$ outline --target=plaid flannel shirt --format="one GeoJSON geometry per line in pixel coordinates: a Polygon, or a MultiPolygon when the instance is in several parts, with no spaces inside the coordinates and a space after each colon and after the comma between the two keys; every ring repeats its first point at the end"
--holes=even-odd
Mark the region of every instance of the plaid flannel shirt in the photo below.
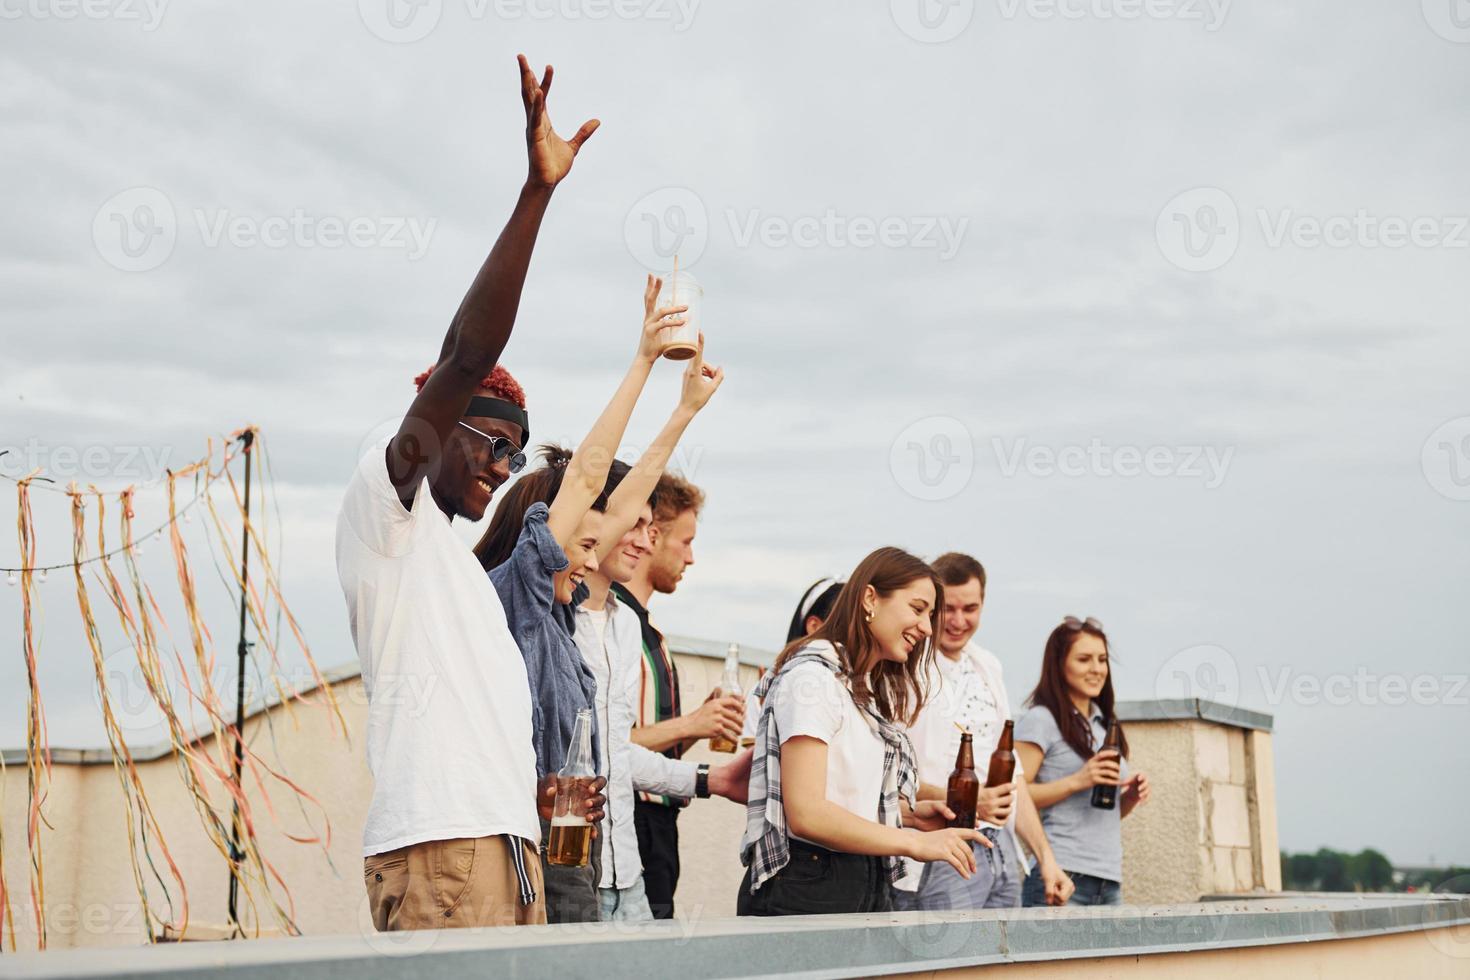
{"type": "MultiPolygon", "coordinates": [[[[778,672],[768,672],[756,687],[755,694],[762,704],[749,782],[747,825],[741,849],[742,864],[751,868],[751,893],[790,862],[789,838],[781,792],[780,752],[782,741],[773,713],[774,690],[792,666],[806,662],[819,662],[843,679],[840,664],[824,652],[833,648],[823,640],[798,650],[778,672]]],[[[878,806],[878,823],[901,828],[900,796],[909,800],[911,806],[918,789],[916,756],[907,736],[895,725],[881,718],[870,704],[859,709],[885,744],[883,789],[878,806]]],[[[891,881],[897,881],[906,874],[905,862],[895,855],[883,858],[891,881]]]]}

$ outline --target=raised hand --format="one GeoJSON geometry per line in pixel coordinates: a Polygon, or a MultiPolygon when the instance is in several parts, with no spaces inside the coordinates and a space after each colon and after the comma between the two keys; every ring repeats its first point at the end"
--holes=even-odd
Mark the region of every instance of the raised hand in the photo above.
{"type": "Polygon", "coordinates": [[[550,188],[555,186],[567,175],[580,148],[600,125],[600,121],[594,118],[584,123],[570,140],[563,139],[553,129],[547,112],[546,101],[555,72],[550,64],[546,68],[539,84],[524,55],[518,55],[523,102],[526,115],[529,171],[528,181],[550,188]]]}
{"type": "Polygon", "coordinates": [[[691,360],[685,371],[680,403],[681,407],[696,413],[704,407],[725,379],[723,369],[705,364],[703,356],[705,343],[704,336],[701,331],[699,338],[697,354],[691,360]]]}
{"type": "Polygon", "coordinates": [[[687,322],[685,317],[676,315],[688,311],[688,306],[683,304],[655,309],[663,279],[648,274],[644,298],[645,318],[637,356],[651,364],[657,361],[667,344],[664,333],[668,329],[680,326],[687,322]]]}

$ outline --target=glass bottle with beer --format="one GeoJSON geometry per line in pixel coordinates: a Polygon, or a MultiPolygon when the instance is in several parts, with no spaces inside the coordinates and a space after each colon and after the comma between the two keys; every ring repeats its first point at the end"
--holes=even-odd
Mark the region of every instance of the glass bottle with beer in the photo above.
{"type": "Polygon", "coordinates": [[[980,784],[974,764],[972,733],[963,730],[954,768],[947,781],[946,805],[955,815],[947,824],[951,827],[971,829],[975,827],[977,818],[978,796],[980,784]]]}
{"type": "MultiPolygon", "coordinates": [[[[1111,810],[1116,807],[1118,786],[1107,784],[1098,784],[1093,787],[1091,798],[1091,806],[1100,809],[1111,810]]],[[[1117,754],[1120,744],[1120,729],[1117,719],[1112,719],[1109,724],[1104,742],[1100,751],[1111,751],[1117,754]]]]}
{"type": "MultiPolygon", "coordinates": [[[[996,748],[990,757],[986,783],[986,789],[992,789],[1013,782],[1016,759],[1014,751],[1014,720],[1006,720],[996,748]]],[[[981,825],[988,828],[999,829],[998,825],[987,822],[981,825]]]]}
{"type": "Polygon", "coordinates": [[[564,866],[584,866],[589,862],[592,828],[587,818],[587,807],[596,773],[592,753],[592,715],[590,709],[580,709],[577,714],[565,764],[557,773],[555,798],[547,851],[548,864],[564,866]]]}
{"type": "MultiPolygon", "coordinates": [[[[721,697],[733,696],[744,697],[740,679],[739,650],[738,644],[731,643],[727,650],[719,693],[721,697]]],[[[732,753],[737,749],[737,741],[718,734],[709,739],[710,749],[717,752],[732,753]]]]}

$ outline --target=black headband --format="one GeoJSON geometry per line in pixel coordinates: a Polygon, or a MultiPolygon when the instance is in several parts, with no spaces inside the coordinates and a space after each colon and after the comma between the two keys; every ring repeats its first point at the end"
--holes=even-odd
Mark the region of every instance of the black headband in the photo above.
{"type": "Polygon", "coordinates": [[[530,442],[530,432],[527,412],[519,406],[504,399],[480,396],[473,396],[464,413],[464,417],[484,417],[505,420],[519,425],[523,431],[523,446],[530,442]]]}

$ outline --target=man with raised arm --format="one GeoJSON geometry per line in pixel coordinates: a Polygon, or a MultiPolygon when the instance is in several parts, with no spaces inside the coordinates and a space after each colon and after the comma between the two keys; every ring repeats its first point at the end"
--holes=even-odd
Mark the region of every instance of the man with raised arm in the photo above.
{"type": "Polygon", "coordinates": [[[521,465],[529,428],[523,392],[497,363],[510,336],[535,240],[552,193],[599,122],[590,119],[567,141],[554,132],[545,107],[554,72],[549,65],[539,83],[522,55],[518,58],[527,127],[528,174],[512,214],[452,319],[435,368],[427,376],[395,435],[373,446],[360,461],[344,496],[336,533],[337,566],[369,701],[366,743],[374,787],[364,832],[365,880],[372,919],[377,930],[528,924],[546,922],[537,844],[539,839],[537,782],[527,673],[495,590],[471,551],[449,527],[455,517],[480,520],[494,492],[521,465]]]}

